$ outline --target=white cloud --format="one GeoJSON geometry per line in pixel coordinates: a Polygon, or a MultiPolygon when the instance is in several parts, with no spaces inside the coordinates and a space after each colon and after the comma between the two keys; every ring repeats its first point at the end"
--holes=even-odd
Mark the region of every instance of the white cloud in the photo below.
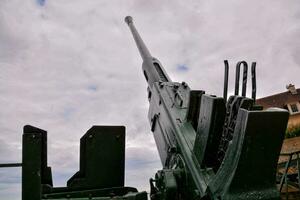
{"type": "MultiPolygon", "coordinates": [[[[141,62],[132,37],[123,19],[127,15],[132,15],[137,27],[153,55],[161,60],[173,81],[187,81],[193,89],[204,89],[209,93],[222,95],[223,69],[223,60],[228,58],[232,67],[238,60],[257,61],[258,85],[258,97],[283,91],[286,83],[292,82],[300,87],[299,33],[299,2],[295,0],[289,1],[259,1],[243,2],[232,0],[224,2],[216,1],[152,1],[141,0],[119,1],[86,1],[74,0],[46,1],[44,6],[40,6],[37,1],[3,0],[0,4],[0,107],[1,111],[0,124],[0,140],[6,143],[7,151],[0,149],[12,160],[20,161],[20,152],[22,128],[24,124],[32,124],[48,131],[48,157],[54,173],[55,183],[60,185],[65,182],[70,174],[78,169],[79,139],[93,124],[123,124],[127,126],[127,171],[126,182],[144,189],[148,186],[148,178],[160,165],[147,120],[147,103],[146,85],[141,70],[141,62]],[[183,73],[176,70],[177,64],[183,64],[190,69],[183,73]],[[143,165],[134,172],[135,166],[143,165]]],[[[1,156],[0,161],[5,162],[5,157],[1,156]]],[[[233,69],[230,76],[233,83],[233,69]]]]}

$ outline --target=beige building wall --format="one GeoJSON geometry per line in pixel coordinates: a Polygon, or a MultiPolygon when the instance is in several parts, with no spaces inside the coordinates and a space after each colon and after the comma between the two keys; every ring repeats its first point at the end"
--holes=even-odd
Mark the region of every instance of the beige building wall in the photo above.
{"type": "Polygon", "coordinates": [[[288,129],[290,129],[294,127],[300,126],[300,114],[295,114],[297,115],[290,115],[288,123],[288,129]]]}

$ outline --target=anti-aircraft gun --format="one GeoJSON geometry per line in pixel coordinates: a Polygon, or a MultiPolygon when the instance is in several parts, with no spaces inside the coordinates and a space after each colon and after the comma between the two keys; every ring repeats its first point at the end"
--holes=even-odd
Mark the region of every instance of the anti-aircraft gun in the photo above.
{"type": "MultiPolygon", "coordinates": [[[[128,16],[125,20],[131,30],[143,60],[142,69],[148,85],[149,115],[148,115],[152,131],[157,145],[163,168],[156,173],[154,179],[150,179],[150,199],[156,200],[279,200],[280,196],[276,186],[276,166],[288,119],[288,112],[280,109],[271,109],[263,111],[261,107],[255,104],[256,83],[255,78],[255,62],[251,65],[252,81],[252,98],[246,97],[247,76],[248,66],[245,60],[237,63],[235,94],[227,99],[228,73],[229,65],[225,60],[224,97],[205,94],[203,90],[191,90],[185,82],[180,83],[172,81],[158,60],[152,57],[133,24],[132,18],[128,16]],[[243,65],[243,82],[241,97],[239,93],[240,69],[243,65]]],[[[22,167],[22,200],[56,199],[147,200],[147,192],[138,192],[136,188],[124,186],[125,132],[125,126],[94,126],[85,133],[80,140],[80,161],[79,170],[67,182],[67,187],[53,187],[51,168],[47,164],[47,131],[26,124],[23,131],[22,163],[12,163],[0,164],[0,167],[22,167]]]]}
{"type": "Polygon", "coordinates": [[[131,31],[143,61],[142,67],[145,78],[148,84],[148,99],[150,104],[148,117],[159,153],[163,168],[156,173],[154,179],[150,179],[151,190],[150,195],[152,200],[190,200],[194,199],[229,200],[252,200],[256,199],[267,200],[280,199],[280,195],[276,187],[276,167],[288,119],[287,111],[280,109],[271,109],[263,111],[260,106],[255,105],[255,95],[256,91],[255,70],[256,63],[252,63],[252,98],[246,97],[247,76],[248,64],[244,61],[237,63],[235,94],[227,99],[228,71],[228,62],[225,60],[225,74],[224,97],[218,97],[207,94],[201,90],[191,90],[185,82],[180,83],[172,81],[158,60],[152,56],[134,26],[132,17],[127,16],[125,20],[131,31]],[[244,66],[242,96],[239,95],[240,66],[244,66]]]}

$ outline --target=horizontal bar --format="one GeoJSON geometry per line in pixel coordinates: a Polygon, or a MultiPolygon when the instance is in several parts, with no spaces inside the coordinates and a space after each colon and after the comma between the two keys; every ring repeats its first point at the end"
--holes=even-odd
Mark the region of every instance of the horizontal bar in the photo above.
{"type": "Polygon", "coordinates": [[[15,167],[22,167],[22,163],[2,163],[1,165],[0,163],[0,168],[4,168],[15,167]]]}
{"type": "Polygon", "coordinates": [[[280,153],[280,156],[289,156],[295,154],[300,154],[300,151],[294,151],[296,152],[286,153],[280,153]]]}

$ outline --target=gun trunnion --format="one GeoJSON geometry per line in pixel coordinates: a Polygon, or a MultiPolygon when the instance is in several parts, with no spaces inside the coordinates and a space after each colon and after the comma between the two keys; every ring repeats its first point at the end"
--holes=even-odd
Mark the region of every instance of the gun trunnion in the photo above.
{"type": "Polygon", "coordinates": [[[172,82],[159,61],[152,56],[134,26],[132,17],[128,16],[124,19],[131,31],[139,51],[143,60],[142,69],[148,85],[148,98],[150,103],[148,117],[163,167],[163,169],[157,172],[154,179],[150,179],[151,190],[150,195],[151,199],[156,200],[176,199],[181,200],[200,199],[223,200],[252,200],[256,199],[267,200],[280,200],[280,195],[276,187],[276,167],[288,119],[288,112],[281,109],[271,109],[263,111],[261,107],[255,104],[255,94],[256,90],[255,71],[256,63],[252,63],[252,98],[246,98],[247,70],[247,63],[243,61],[237,64],[236,85],[235,95],[227,99],[228,61],[225,62],[225,77],[224,98],[206,94],[201,90],[191,90],[185,82],[172,82]],[[244,65],[242,97],[238,95],[240,65],[244,65]]]}

